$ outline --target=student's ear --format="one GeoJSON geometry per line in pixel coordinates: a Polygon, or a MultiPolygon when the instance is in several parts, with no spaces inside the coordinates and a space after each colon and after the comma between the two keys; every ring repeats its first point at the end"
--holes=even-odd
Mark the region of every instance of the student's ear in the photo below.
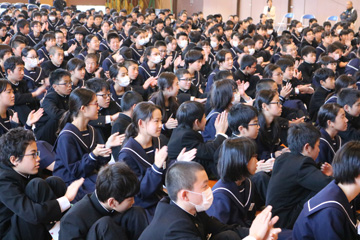
{"type": "Polygon", "coordinates": [[[9,159],[11,164],[15,165],[13,166],[17,166],[17,164],[18,162],[16,157],[12,155],[11,157],[10,155],[10,159],[9,159]]]}
{"type": "Polygon", "coordinates": [[[320,84],[323,85],[324,83],[324,81],[322,80],[320,80],[320,84]]]}
{"type": "Polygon", "coordinates": [[[241,134],[244,128],[241,124],[238,128],[239,133],[241,134]]]}
{"type": "Polygon", "coordinates": [[[9,74],[12,73],[11,69],[7,69],[7,75],[11,75],[9,74]]]}
{"type": "Polygon", "coordinates": [[[193,128],[198,128],[198,127],[200,123],[201,122],[197,119],[196,119],[193,124],[193,128]]]}
{"type": "Polygon", "coordinates": [[[187,201],[188,201],[187,192],[187,191],[183,189],[179,191],[177,195],[178,199],[178,200],[187,201]]]}
{"type": "Polygon", "coordinates": [[[268,105],[266,103],[262,103],[262,109],[267,110],[268,110],[268,105]]]}
{"type": "Polygon", "coordinates": [[[115,199],[113,197],[109,197],[111,198],[107,199],[107,205],[112,209],[116,207],[115,204],[116,206],[115,199]]]}
{"type": "Polygon", "coordinates": [[[343,105],[345,106],[343,107],[345,111],[345,112],[349,112],[350,108],[350,106],[346,104],[347,105],[343,105]]]}
{"type": "Polygon", "coordinates": [[[312,148],[309,143],[306,143],[303,148],[303,153],[307,154],[308,153],[312,150],[312,148]]]}
{"type": "Polygon", "coordinates": [[[144,126],[144,122],[141,118],[140,120],[139,118],[138,123],[139,128],[143,127],[144,126]]]}

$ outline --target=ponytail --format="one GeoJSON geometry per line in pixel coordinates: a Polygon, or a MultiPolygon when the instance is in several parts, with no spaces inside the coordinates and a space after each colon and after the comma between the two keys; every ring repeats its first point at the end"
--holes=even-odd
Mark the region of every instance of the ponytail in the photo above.
{"type": "Polygon", "coordinates": [[[63,128],[64,128],[67,123],[72,122],[73,119],[69,110],[65,111],[59,121],[59,126],[57,131],[56,134],[58,136],[63,128]]]}

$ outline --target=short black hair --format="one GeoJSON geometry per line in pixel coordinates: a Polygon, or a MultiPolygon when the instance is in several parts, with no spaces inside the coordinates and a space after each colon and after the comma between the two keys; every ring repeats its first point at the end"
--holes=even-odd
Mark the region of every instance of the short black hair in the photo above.
{"type": "Polygon", "coordinates": [[[247,129],[248,129],[248,125],[252,119],[257,118],[258,114],[257,110],[252,106],[247,105],[240,103],[239,103],[232,106],[228,114],[228,123],[231,130],[233,134],[240,134],[238,129],[240,125],[241,126],[247,129]]]}
{"type": "Polygon", "coordinates": [[[80,69],[85,68],[85,62],[82,60],[77,58],[73,58],[71,59],[67,62],[67,66],[66,67],[68,71],[73,71],[77,69],[79,70],[80,69]]]}
{"type": "Polygon", "coordinates": [[[256,93],[260,92],[262,90],[272,90],[272,84],[276,83],[273,79],[267,78],[262,78],[264,79],[260,79],[256,85],[256,93]]]}
{"type": "Polygon", "coordinates": [[[335,103],[329,103],[323,105],[318,112],[317,118],[319,126],[325,129],[326,127],[327,129],[328,125],[327,121],[329,120],[332,122],[334,122],[336,117],[338,113],[342,108],[339,104],[335,103]]]}
{"type": "Polygon", "coordinates": [[[276,65],[277,65],[281,68],[282,72],[285,72],[288,67],[292,67],[294,66],[294,62],[288,59],[284,58],[280,58],[276,63],[276,65]]]}
{"type": "Polygon", "coordinates": [[[17,27],[18,32],[20,32],[20,29],[23,29],[26,25],[30,26],[29,22],[25,19],[22,19],[18,21],[16,25],[17,27]]]}
{"type": "Polygon", "coordinates": [[[205,108],[204,107],[201,103],[193,101],[187,101],[183,103],[179,106],[179,107],[176,114],[176,118],[178,121],[179,126],[181,126],[193,128],[193,123],[194,125],[195,120],[201,121],[204,116],[205,112],[205,108]]]}
{"type": "Polygon", "coordinates": [[[347,105],[350,107],[352,107],[360,98],[360,91],[356,89],[343,89],[339,92],[337,102],[340,106],[345,107],[343,106],[347,105]]]}
{"type": "Polygon", "coordinates": [[[108,82],[104,79],[100,78],[92,78],[86,81],[86,87],[91,90],[97,93],[101,91],[105,88],[106,91],[110,90],[110,86],[108,82]]]}
{"type": "Polygon", "coordinates": [[[352,85],[356,84],[356,79],[354,77],[343,74],[336,79],[335,84],[335,93],[339,93],[342,89],[347,88],[352,85]]]}
{"type": "Polygon", "coordinates": [[[54,83],[55,84],[59,83],[64,76],[69,76],[71,79],[71,75],[70,72],[67,71],[63,69],[60,68],[50,73],[49,79],[51,87],[54,83]]]}
{"type": "Polygon", "coordinates": [[[187,68],[189,65],[189,64],[193,63],[198,60],[203,60],[203,53],[202,55],[201,51],[192,49],[188,51],[185,55],[185,64],[187,68]]]}
{"type": "Polygon", "coordinates": [[[312,53],[316,54],[316,49],[314,47],[310,46],[306,46],[302,48],[301,53],[302,58],[303,56],[307,56],[308,54],[312,53]]]}
{"type": "Polygon", "coordinates": [[[9,58],[5,60],[4,65],[4,66],[5,71],[6,75],[9,69],[12,73],[15,70],[16,66],[21,65],[25,65],[24,62],[21,57],[13,56],[9,57],[9,58]]]}
{"type": "Polygon", "coordinates": [[[180,81],[185,74],[190,74],[190,72],[186,69],[182,68],[178,68],[180,69],[176,70],[175,74],[179,81],[180,81]]]}
{"type": "Polygon", "coordinates": [[[338,45],[334,43],[332,44],[331,44],[327,47],[327,51],[328,53],[332,53],[336,51],[337,49],[341,49],[342,48],[338,45]]]}
{"type": "Polygon", "coordinates": [[[32,131],[23,128],[17,127],[19,128],[14,128],[12,129],[8,132],[0,137],[0,161],[4,164],[11,167],[15,167],[14,166],[10,161],[10,157],[13,156],[16,158],[19,158],[18,162],[21,162],[24,154],[28,145],[35,141],[35,137],[32,131]]]}
{"type": "Polygon", "coordinates": [[[234,182],[248,177],[251,175],[248,170],[247,166],[252,157],[257,153],[257,147],[256,143],[252,140],[243,136],[238,138],[226,139],[222,144],[220,148],[219,161],[217,167],[218,173],[220,177],[223,182],[234,182]]]}
{"type": "Polygon", "coordinates": [[[241,70],[245,70],[246,67],[250,67],[255,63],[257,63],[257,61],[255,57],[250,55],[244,55],[241,60],[240,63],[240,68],[241,70]]]}
{"type": "Polygon", "coordinates": [[[128,91],[124,93],[121,100],[121,107],[122,111],[127,111],[136,104],[137,104],[143,101],[143,100],[142,96],[138,93],[134,91],[128,91]]]}
{"type": "Polygon", "coordinates": [[[221,70],[217,72],[216,72],[213,79],[214,82],[220,80],[224,79],[228,79],[231,76],[233,80],[233,75],[231,71],[229,70],[221,70]]]}
{"type": "Polygon", "coordinates": [[[349,184],[355,183],[355,179],[359,176],[360,172],[360,141],[350,141],[343,146],[335,155],[332,163],[333,169],[333,176],[336,183],[349,184]]]}
{"type": "Polygon", "coordinates": [[[119,203],[123,202],[127,198],[135,196],[138,192],[140,188],[138,179],[134,172],[123,162],[118,162],[113,164],[102,167],[97,177],[96,184],[96,193],[98,198],[100,202],[105,202],[112,197],[119,203]]]}
{"type": "Polygon", "coordinates": [[[313,148],[314,148],[317,141],[319,141],[320,137],[320,132],[316,127],[309,123],[299,123],[301,124],[294,125],[289,128],[287,140],[288,146],[292,153],[298,154],[302,153],[303,149],[306,144],[308,144],[313,148]]]}
{"type": "Polygon", "coordinates": [[[193,190],[194,184],[197,180],[196,173],[200,171],[205,171],[203,166],[196,162],[192,161],[188,162],[182,161],[178,161],[169,168],[165,177],[165,183],[167,190],[169,196],[172,201],[177,202],[177,194],[180,190],[184,189],[189,190],[193,190]]]}
{"type": "Polygon", "coordinates": [[[321,68],[317,69],[314,73],[314,79],[318,82],[320,83],[320,81],[326,81],[327,78],[335,78],[335,74],[332,69],[326,68],[321,68]]]}

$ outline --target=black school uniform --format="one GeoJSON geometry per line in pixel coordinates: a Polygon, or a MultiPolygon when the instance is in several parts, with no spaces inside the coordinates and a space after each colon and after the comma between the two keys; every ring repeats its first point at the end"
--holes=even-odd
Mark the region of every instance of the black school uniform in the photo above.
{"type": "Polygon", "coordinates": [[[180,106],[183,102],[192,100],[192,98],[206,98],[206,94],[204,94],[204,95],[200,93],[199,89],[192,84],[191,83],[190,89],[185,91],[179,89],[177,97],[177,100],[180,106]]]}
{"type": "Polygon", "coordinates": [[[88,125],[86,131],[81,132],[77,127],[70,123],[67,123],[60,133],[54,145],[54,150],[56,154],[56,157],[53,175],[62,178],[68,187],[73,181],[74,181],[82,177],[86,180],[80,188],[73,202],[74,203],[82,199],[86,194],[94,192],[97,175],[97,173],[101,167],[107,164],[110,159],[110,157],[95,156],[92,152],[96,147],[97,143],[96,131],[92,126],[88,125]]]}
{"type": "Polygon", "coordinates": [[[308,63],[304,61],[304,62],[299,65],[298,70],[302,73],[303,81],[304,84],[311,84],[312,82],[312,78],[313,74],[319,67],[316,63],[312,64],[308,63]]]}
{"type": "Polygon", "coordinates": [[[316,48],[316,60],[317,62],[322,54],[326,54],[327,52],[327,48],[322,44],[324,43],[320,43],[316,48]]]}
{"type": "Polygon", "coordinates": [[[339,132],[338,134],[342,139],[344,144],[349,141],[353,140],[360,141],[360,121],[359,117],[355,117],[351,116],[346,112],[346,117],[348,120],[347,126],[347,130],[345,131],[339,132]]]}
{"type": "Polygon", "coordinates": [[[39,55],[39,60],[45,59],[43,60],[45,61],[50,60],[49,53],[44,45],[43,47],[42,47],[39,49],[37,51],[38,57],[39,55]]]}
{"type": "Polygon", "coordinates": [[[59,66],[55,66],[51,60],[47,60],[49,61],[44,61],[41,65],[41,67],[44,71],[45,72],[45,76],[48,77],[50,74],[52,72],[59,68],[66,69],[67,61],[63,60],[62,64],[59,66]]]}
{"type": "Polygon", "coordinates": [[[294,226],[293,233],[293,240],[307,239],[309,240],[322,239],[339,239],[337,240],[348,239],[355,240],[360,239],[357,233],[357,222],[354,204],[349,202],[346,196],[340,187],[336,184],[335,180],[330,183],[322,190],[307,202],[304,205],[304,207],[297,220],[294,226]]]}
{"type": "Polygon", "coordinates": [[[117,62],[115,60],[113,57],[113,54],[112,54],[110,55],[105,59],[104,60],[102,63],[102,67],[104,72],[110,71],[109,70],[111,66],[112,65],[117,62]]]}
{"type": "Polygon", "coordinates": [[[13,116],[14,112],[13,110],[9,109],[8,109],[6,113],[6,118],[1,118],[0,116],[0,136],[1,136],[9,131],[11,130],[9,129],[15,128],[19,126],[18,123],[16,123],[12,121],[10,121],[10,116],[13,116]]]}
{"type": "Polygon", "coordinates": [[[317,119],[317,114],[320,108],[324,103],[326,98],[332,91],[332,90],[324,88],[325,87],[321,86],[317,88],[312,97],[310,102],[309,109],[309,114],[312,121],[315,122],[317,119]]]}
{"type": "Polygon", "coordinates": [[[36,124],[36,127],[34,131],[36,136],[38,140],[43,140],[53,145],[57,139],[56,133],[58,129],[58,123],[62,116],[69,108],[69,96],[62,96],[54,91],[50,91],[45,97],[41,107],[44,109],[43,115],[36,124]]]}
{"type": "Polygon", "coordinates": [[[64,23],[64,20],[63,19],[59,19],[57,17],[53,23],[50,19],[48,19],[48,23],[49,31],[55,31],[56,28],[64,23]]]}
{"type": "Polygon", "coordinates": [[[161,64],[157,64],[155,69],[150,69],[146,61],[144,61],[139,67],[139,73],[145,81],[149,78],[152,77],[157,77],[163,72],[163,68],[161,64]]]}
{"type": "Polygon", "coordinates": [[[140,49],[136,48],[136,44],[134,42],[133,45],[132,43],[130,47],[132,54],[132,59],[138,62],[138,64],[141,64],[140,60],[144,53],[145,49],[144,47],[140,49]]]}
{"type": "MultiPolygon", "coordinates": [[[[111,82],[110,84],[110,88],[111,100],[115,102],[120,109],[121,109],[121,100],[123,95],[117,95],[116,91],[114,87],[114,85],[117,83],[111,82]]],[[[124,92],[125,93],[126,91],[130,91],[131,89],[131,87],[127,86],[129,87],[125,87],[124,92]]]]}
{"type": "MultiPolygon", "coordinates": [[[[121,134],[120,135],[125,133],[127,127],[131,124],[132,120],[131,117],[128,116],[123,113],[120,113],[118,119],[113,123],[111,131],[111,134],[117,133],[121,134]]],[[[119,147],[114,147],[112,148],[112,152],[114,159],[118,159],[118,156],[121,149],[121,146],[117,146],[119,147]]]]}
{"type": "MultiPolygon", "coordinates": [[[[165,169],[157,167],[154,163],[155,148],[161,149],[164,143],[158,138],[153,138],[153,146],[147,149],[143,149],[141,145],[133,138],[131,137],[123,146],[119,154],[117,161],[122,161],[126,163],[133,171],[137,176],[140,182],[140,189],[139,193],[135,197],[135,205],[142,207],[146,210],[147,215],[150,222],[154,214],[156,206],[162,197],[166,196],[166,193],[163,191],[162,186],[164,182],[165,169]]],[[[167,160],[166,165],[168,167],[170,166],[170,162],[171,161],[167,160]]]]}
{"type": "Polygon", "coordinates": [[[249,82],[250,85],[249,86],[247,90],[246,89],[246,94],[250,96],[251,98],[255,98],[256,89],[256,85],[260,80],[260,78],[256,75],[246,75],[242,70],[238,69],[234,74],[234,80],[238,80],[242,81],[249,82]]]}
{"type": "Polygon", "coordinates": [[[34,36],[34,34],[35,33],[31,32],[30,33],[26,35],[27,41],[28,39],[29,46],[33,47],[39,43],[42,39],[43,38],[43,34],[41,32],[40,35],[38,37],[34,36]]]}
{"type": "Polygon", "coordinates": [[[320,150],[319,154],[316,160],[317,163],[324,163],[326,162],[332,164],[332,161],[336,152],[340,149],[342,145],[342,141],[340,136],[336,135],[333,140],[331,138],[324,128],[321,128],[320,131],[321,135],[320,140],[320,147],[319,145],[320,150]]]}
{"type": "MultiPolygon", "coordinates": [[[[223,112],[223,110],[217,109],[212,109],[208,115],[206,117],[206,125],[204,131],[203,130],[202,135],[203,137],[205,142],[215,139],[216,135],[215,123],[217,116],[223,112]]],[[[229,138],[232,134],[232,133],[229,127],[226,132],[226,134],[229,138]]]]}
{"type": "Polygon", "coordinates": [[[25,80],[27,84],[29,91],[33,91],[45,83],[45,78],[47,77],[44,70],[40,67],[36,67],[32,70],[27,70],[25,67],[24,71],[24,75],[23,80],[25,80]]]}

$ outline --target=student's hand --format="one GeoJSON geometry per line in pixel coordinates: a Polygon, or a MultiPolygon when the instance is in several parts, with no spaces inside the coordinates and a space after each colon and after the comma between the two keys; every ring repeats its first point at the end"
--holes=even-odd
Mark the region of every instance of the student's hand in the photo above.
{"type": "Polygon", "coordinates": [[[104,72],[105,77],[108,79],[110,79],[110,75],[109,71],[105,71],[107,72],[104,72]]]}
{"type": "Polygon", "coordinates": [[[186,148],[183,148],[181,152],[179,154],[177,158],[178,161],[191,161],[195,158],[197,151],[197,150],[198,149],[194,148],[189,151],[185,152],[186,150],[186,148]]]}
{"type": "Polygon", "coordinates": [[[44,63],[45,58],[44,58],[40,60],[39,60],[38,64],[39,68],[42,63],[43,61],[44,63]]]}
{"type": "Polygon", "coordinates": [[[45,84],[41,86],[37,89],[37,90],[32,93],[32,96],[35,97],[39,96],[40,95],[45,92],[46,92],[46,86],[45,84]]]}
{"type": "Polygon", "coordinates": [[[118,119],[120,112],[118,112],[110,116],[110,118],[111,122],[116,121],[118,119]]]}
{"type": "Polygon", "coordinates": [[[19,124],[19,122],[18,113],[16,112],[12,115],[14,116],[10,116],[9,119],[9,120],[18,124],[19,124]]]}
{"type": "Polygon", "coordinates": [[[225,111],[222,112],[222,113],[218,115],[215,121],[214,125],[216,130],[216,134],[225,134],[228,128],[228,119],[227,121],[228,113],[225,111]]]}
{"type": "Polygon", "coordinates": [[[157,82],[157,77],[151,77],[149,78],[144,82],[143,87],[145,90],[148,89],[149,86],[153,87],[156,86],[157,82]]]}
{"type": "Polygon", "coordinates": [[[287,98],[290,94],[292,90],[293,90],[292,85],[289,81],[285,86],[283,86],[280,92],[280,96],[284,97],[282,98],[287,98]]]}
{"type": "Polygon", "coordinates": [[[50,85],[49,77],[48,77],[44,79],[44,85],[47,87],[51,86],[50,85]]]}
{"type": "Polygon", "coordinates": [[[103,69],[102,67],[99,67],[97,71],[95,71],[95,74],[94,72],[96,78],[101,78],[101,75],[100,74],[103,69]]]}
{"type": "Polygon", "coordinates": [[[321,165],[321,169],[322,173],[326,175],[327,176],[332,176],[333,174],[333,170],[332,165],[326,162],[327,163],[325,163],[321,165]]]}
{"type": "Polygon", "coordinates": [[[258,76],[260,78],[258,79],[263,79],[263,76],[259,74],[261,73],[255,73],[254,76],[258,76]]]}
{"type": "Polygon", "coordinates": [[[250,84],[251,83],[243,81],[237,80],[239,81],[236,81],[238,87],[238,91],[241,97],[242,97],[246,94],[245,92],[248,88],[250,84]]]}
{"type": "Polygon", "coordinates": [[[35,113],[35,110],[32,110],[29,114],[27,118],[26,124],[29,126],[31,126],[37,122],[41,117],[42,116],[44,111],[43,108],[39,108],[35,113]]]}
{"type": "Polygon", "coordinates": [[[113,147],[119,146],[122,145],[123,142],[125,138],[125,134],[123,134],[119,135],[119,132],[115,132],[117,133],[112,134],[108,139],[106,143],[106,148],[111,149],[113,147]]]}
{"type": "Polygon", "coordinates": [[[165,127],[168,129],[173,129],[177,127],[178,126],[178,122],[177,119],[173,118],[170,117],[166,123],[165,122],[165,127]]]}
{"type": "Polygon", "coordinates": [[[105,144],[97,144],[97,145],[93,151],[91,152],[97,157],[99,156],[106,157],[110,156],[111,152],[111,148],[107,148],[106,149],[105,144]]]}
{"type": "Polygon", "coordinates": [[[9,45],[10,41],[11,40],[9,36],[7,37],[6,38],[3,42],[3,44],[9,45]]]}
{"type": "Polygon", "coordinates": [[[194,98],[194,101],[202,103],[205,103],[207,100],[207,98],[194,98]]]}
{"type": "Polygon", "coordinates": [[[174,56],[170,56],[166,58],[164,68],[168,68],[170,65],[172,61],[173,57],[174,56]]]}
{"type": "Polygon", "coordinates": [[[292,126],[299,124],[304,122],[305,118],[305,116],[302,117],[298,118],[297,118],[290,121],[289,119],[289,127],[292,126]]]}
{"type": "Polygon", "coordinates": [[[174,66],[177,67],[179,66],[182,60],[181,57],[181,55],[180,55],[175,59],[174,64],[174,66]]]}
{"type": "Polygon", "coordinates": [[[271,206],[267,206],[262,212],[258,214],[252,223],[250,228],[249,231],[249,236],[251,236],[258,240],[264,240],[271,236],[276,239],[278,234],[278,233],[282,232],[280,228],[273,228],[274,224],[278,221],[279,217],[277,216],[276,216],[272,218],[272,214],[271,212],[272,208],[271,206]]]}
{"type": "Polygon", "coordinates": [[[271,158],[267,160],[268,161],[262,160],[258,161],[256,169],[256,173],[258,172],[265,171],[263,172],[268,172],[272,171],[275,160],[275,158],[271,158]]]}
{"type": "Polygon", "coordinates": [[[73,201],[76,196],[79,189],[81,187],[84,182],[84,178],[80,178],[80,179],[73,181],[67,188],[66,192],[64,196],[69,200],[69,202],[73,201]]]}
{"type": "Polygon", "coordinates": [[[264,60],[263,57],[258,57],[257,60],[257,64],[261,65],[262,64],[264,60]]]}
{"type": "Polygon", "coordinates": [[[302,72],[300,71],[298,71],[297,67],[294,71],[293,77],[297,78],[298,80],[302,80],[302,72]]]}
{"type": "Polygon", "coordinates": [[[155,157],[154,164],[159,168],[163,168],[163,167],[168,155],[168,150],[167,146],[163,146],[160,150],[158,149],[155,150],[155,157]]]}
{"type": "Polygon", "coordinates": [[[73,44],[69,47],[67,51],[69,54],[74,52],[77,46],[77,43],[73,44]]]}

